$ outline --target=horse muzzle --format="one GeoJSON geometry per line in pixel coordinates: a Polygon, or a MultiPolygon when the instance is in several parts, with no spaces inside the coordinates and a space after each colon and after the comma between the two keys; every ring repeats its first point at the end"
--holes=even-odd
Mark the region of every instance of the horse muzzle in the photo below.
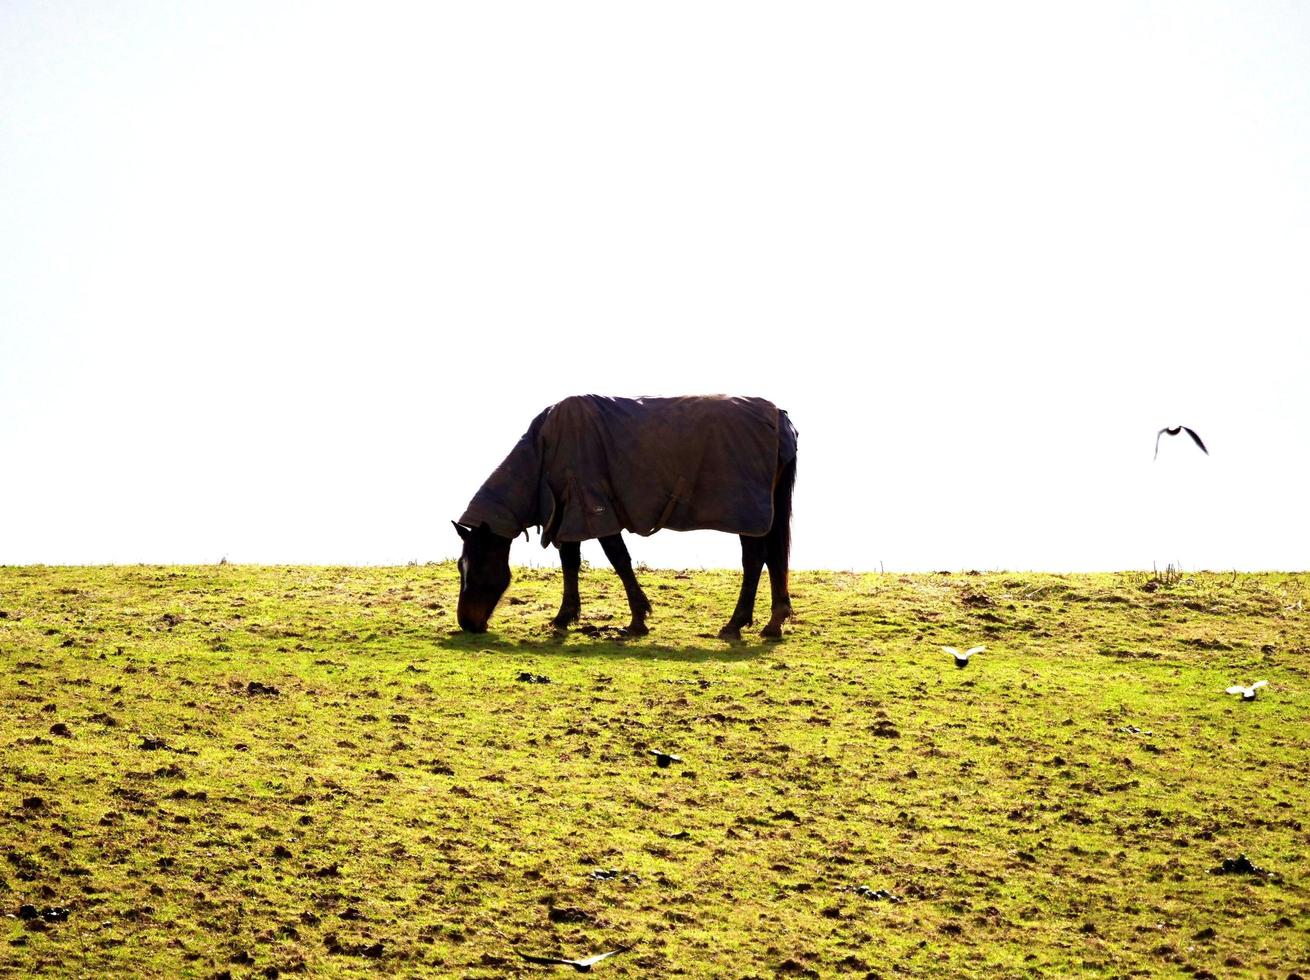
{"type": "Polygon", "coordinates": [[[457,614],[458,623],[464,631],[472,633],[479,634],[487,632],[489,619],[489,615],[476,615],[460,610],[457,614]]]}

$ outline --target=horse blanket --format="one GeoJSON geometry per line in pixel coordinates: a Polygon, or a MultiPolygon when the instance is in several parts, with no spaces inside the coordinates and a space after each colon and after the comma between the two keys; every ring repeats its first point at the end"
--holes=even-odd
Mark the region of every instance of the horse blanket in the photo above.
{"type": "Polygon", "coordinates": [[[512,538],[529,527],[540,526],[542,546],[614,535],[623,529],[645,536],[664,528],[676,530],[709,529],[760,537],[772,527],[774,482],[778,469],[796,456],[797,434],[786,413],[765,399],[722,396],[623,398],[586,395],[567,398],[539,414],[507,457],[474,496],[459,523],[474,528],[485,522],[497,535],[512,538]]]}

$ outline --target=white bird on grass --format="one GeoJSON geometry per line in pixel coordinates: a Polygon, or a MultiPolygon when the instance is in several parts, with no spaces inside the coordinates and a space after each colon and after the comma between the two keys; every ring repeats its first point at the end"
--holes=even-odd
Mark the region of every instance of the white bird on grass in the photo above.
{"type": "Polygon", "coordinates": [[[1233,695],[1240,694],[1243,701],[1248,701],[1255,700],[1257,689],[1267,686],[1267,680],[1259,680],[1250,686],[1234,685],[1227,688],[1226,693],[1233,695]]]}
{"type": "Polygon", "coordinates": [[[956,648],[951,646],[943,646],[942,649],[953,656],[955,660],[956,667],[961,669],[967,666],[971,657],[986,650],[986,646],[976,646],[969,649],[962,653],[956,648]]]}
{"type": "Polygon", "coordinates": [[[610,957],[626,951],[632,947],[620,947],[615,950],[598,954],[582,959],[574,959],[540,956],[525,953],[516,950],[521,957],[529,962],[546,965],[553,965],[572,966],[576,972],[589,973],[594,965],[610,957]]]}

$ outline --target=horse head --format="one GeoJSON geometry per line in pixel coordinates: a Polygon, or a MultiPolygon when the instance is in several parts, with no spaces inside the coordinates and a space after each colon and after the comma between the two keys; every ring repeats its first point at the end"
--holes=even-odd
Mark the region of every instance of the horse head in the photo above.
{"type": "Polygon", "coordinates": [[[458,562],[460,586],[457,614],[459,625],[466,631],[476,633],[486,632],[488,622],[495,607],[510,584],[509,552],[512,540],[493,533],[485,522],[474,529],[452,522],[463,543],[462,553],[458,562]]]}

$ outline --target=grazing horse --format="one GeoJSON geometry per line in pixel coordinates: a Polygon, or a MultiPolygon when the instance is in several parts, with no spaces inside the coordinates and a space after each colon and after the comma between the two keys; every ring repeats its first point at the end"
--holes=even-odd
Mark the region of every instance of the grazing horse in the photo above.
{"type": "Polygon", "coordinates": [[[462,541],[458,622],[464,630],[481,634],[511,580],[509,556],[512,539],[530,527],[540,527],[542,547],[553,544],[559,549],[564,583],[562,604],[552,624],[561,631],[579,619],[580,541],[596,538],[623,583],[631,613],[628,635],[645,635],[651,606],[635,576],[622,530],[645,536],[666,527],[673,530],[713,529],[741,535],[743,575],[738,605],[719,636],[739,640],[742,628],[751,624],[760,573],[767,564],[772,594],[771,616],[761,635],[780,639],[783,623],[791,614],[788,575],[791,509],[796,465],[797,433],[786,413],[764,399],[709,396],[666,398],[612,398],[588,395],[567,398],[539,414],[508,456],[482,486],[455,527],[462,541]]]}

